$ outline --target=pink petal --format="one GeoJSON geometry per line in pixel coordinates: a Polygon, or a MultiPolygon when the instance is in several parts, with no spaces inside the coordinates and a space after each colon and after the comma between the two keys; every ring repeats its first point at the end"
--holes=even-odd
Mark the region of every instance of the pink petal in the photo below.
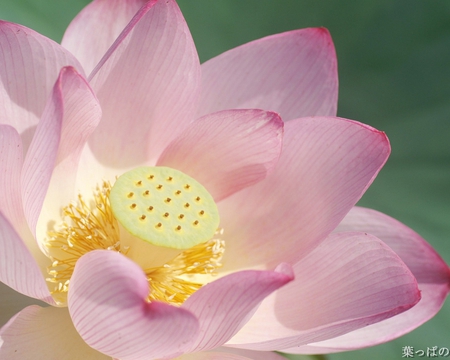
{"type": "Polygon", "coordinates": [[[230,108],[260,108],[278,112],[284,120],[308,116],[335,116],[337,107],[338,84],[336,54],[329,32],[323,28],[309,28],[275,35],[254,41],[226,52],[202,64],[202,97],[199,115],[230,108]]]}
{"type": "Polygon", "coordinates": [[[38,306],[29,306],[16,315],[7,325],[0,330],[0,337],[3,342],[0,347],[0,358],[5,359],[51,359],[66,360],[79,359],[106,360],[111,358],[97,352],[91,348],[83,341],[74,328],[68,313],[67,309],[51,307],[42,308],[38,306]]]}
{"type": "Polygon", "coordinates": [[[2,122],[13,126],[21,134],[25,151],[28,147],[34,133],[34,129],[42,114],[48,97],[62,67],[68,65],[74,66],[81,70],[81,66],[75,58],[58,44],[28,28],[16,24],[0,21],[0,116],[2,122]]]}
{"type": "Polygon", "coordinates": [[[48,102],[45,109],[41,120],[38,125],[29,149],[24,161],[21,181],[22,185],[22,199],[26,218],[31,231],[35,235],[37,222],[55,163],[57,156],[57,151],[60,143],[61,127],[63,116],[63,101],[61,92],[58,81],[48,102]]]}
{"type": "Polygon", "coordinates": [[[450,272],[448,267],[442,259],[426,241],[411,229],[394,219],[374,210],[354,207],[335,231],[364,231],[375,235],[387,244],[390,248],[396,252],[409,268],[417,280],[422,297],[419,303],[411,309],[395,317],[334,339],[329,340],[298,349],[293,349],[298,353],[321,352],[319,353],[342,351],[369,346],[373,346],[393,339],[403,335],[414,329],[428,320],[436,314],[442,306],[449,291],[450,279],[450,272]]]}
{"type": "MultiPolygon", "coordinates": [[[[85,78],[77,73],[74,68],[62,68],[58,81],[55,86],[55,101],[61,107],[62,119],[60,133],[49,134],[53,137],[60,137],[55,164],[45,198],[44,205],[40,214],[38,226],[42,231],[37,233],[38,239],[46,238],[47,223],[60,219],[61,209],[77,197],[75,185],[80,156],[88,139],[99,123],[101,116],[101,110],[97,100],[85,78]]],[[[83,178],[87,174],[78,174],[83,178]]]]}
{"type": "Polygon", "coordinates": [[[412,308],[396,316],[368,326],[328,340],[316,342],[307,345],[281,350],[284,352],[302,354],[319,354],[340,352],[353,350],[366,347],[373,346],[390,341],[407,333],[419,326],[433,316],[434,316],[437,310],[432,310],[440,308],[448,292],[448,288],[444,288],[442,285],[430,284],[419,284],[419,289],[421,292],[421,300],[412,308]]]}
{"type": "Polygon", "coordinates": [[[50,304],[55,304],[51,296],[46,283],[44,277],[35,260],[26,246],[8,221],[4,217],[0,212],[0,281],[17,291],[25,295],[48,302],[50,304]]]}
{"type": "Polygon", "coordinates": [[[193,120],[198,97],[198,88],[200,80],[200,66],[194,44],[184,19],[174,0],[149,1],[136,15],[104,57],[91,75],[91,83],[100,101],[103,111],[103,118],[97,130],[91,138],[89,143],[93,153],[100,163],[118,169],[122,169],[144,164],[155,162],[162,150],[193,120]]]}
{"type": "Polygon", "coordinates": [[[207,115],[197,120],[166,148],[158,161],[157,165],[168,166],[182,171],[190,175],[206,187],[217,201],[265,178],[273,169],[280,154],[283,129],[283,122],[277,114],[260,110],[229,110],[207,115]]]}
{"type": "Polygon", "coordinates": [[[38,257],[42,259],[43,255],[39,249],[26,221],[23,209],[21,189],[21,175],[23,160],[23,150],[21,138],[15,129],[8,125],[0,125],[0,199],[3,199],[0,203],[0,210],[18,235],[29,250],[38,257]]]}
{"type": "Polygon", "coordinates": [[[410,308],[419,301],[420,295],[415,278],[406,266],[394,252],[378,239],[365,233],[341,233],[330,235],[327,239],[294,266],[295,280],[274,294],[265,299],[252,318],[234,338],[227,345],[260,350],[278,350],[306,344],[335,337],[393,316],[410,308]]]}
{"type": "Polygon", "coordinates": [[[380,212],[370,209],[358,207],[353,207],[336,229],[335,232],[344,231],[362,231],[367,232],[376,236],[386,243],[390,248],[396,252],[409,268],[416,278],[419,284],[440,284],[446,287],[450,286],[450,269],[436,251],[418,234],[400,222],[380,212]]]}
{"type": "Polygon", "coordinates": [[[71,280],[68,298],[69,309],[74,325],[84,340],[93,348],[112,357],[124,360],[130,359],[137,360],[175,357],[191,347],[198,333],[198,322],[189,311],[158,302],[147,303],[146,299],[149,290],[147,281],[143,272],[139,266],[119,253],[108,251],[92,251],[80,258],[77,263],[71,280]]]}
{"type": "Polygon", "coordinates": [[[385,134],[365,125],[345,119],[318,117],[293,120],[285,124],[282,153],[274,172],[267,178],[250,188],[245,189],[221,202],[219,206],[227,249],[223,261],[225,270],[245,268],[252,266],[272,268],[280,262],[294,263],[307,254],[334,229],[365,191],[387,159],[390,150],[388,141],[385,134]]]}
{"type": "Polygon", "coordinates": [[[67,29],[62,40],[61,44],[77,57],[82,64],[87,74],[91,72],[118,36],[142,5],[146,4],[146,0],[96,0],[89,4],[76,16],[67,29]]]}
{"type": "Polygon", "coordinates": [[[101,115],[100,108],[86,81],[74,68],[67,67],[62,69],[46,108],[37,129],[24,163],[22,177],[24,211],[30,228],[34,234],[39,216],[41,216],[45,224],[39,228],[44,232],[38,234],[39,238],[44,237],[48,222],[59,218],[61,206],[66,205],[73,199],[73,195],[78,159],[89,134],[95,129],[101,115]],[[44,212],[40,214],[48,188],[51,199],[44,208],[44,212]]]}
{"type": "Polygon", "coordinates": [[[2,200],[0,204],[0,210],[6,217],[19,233],[25,233],[27,227],[24,219],[21,195],[20,180],[20,176],[22,168],[23,159],[22,148],[22,142],[20,136],[14,128],[8,125],[0,125],[0,170],[1,174],[0,179],[0,197],[2,200]]]}
{"type": "Polygon", "coordinates": [[[200,324],[200,333],[190,352],[212,349],[225,343],[242,327],[252,314],[256,306],[266,297],[274,291],[293,280],[292,268],[286,264],[282,264],[274,271],[243,271],[231,274],[206,285],[192,295],[182,306],[197,316],[200,324]]]}

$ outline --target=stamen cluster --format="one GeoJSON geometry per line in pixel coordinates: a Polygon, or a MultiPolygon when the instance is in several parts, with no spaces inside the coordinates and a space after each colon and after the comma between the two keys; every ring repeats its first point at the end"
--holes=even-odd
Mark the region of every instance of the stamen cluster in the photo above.
{"type": "MultiPolygon", "coordinates": [[[[105,181],[94,193],[93,200],[88,204],[79,194],[77,203],[71,203],[62,210],[63,222],[54,230],[48,232],[48,237],[45,243],[46,251],[51,263],[47,270],[49,276],[46,280],[50,284],[50,290],[56,302],[62,306],[66,305],[71,277],[78,259],[85,254],[94,250],[108,250],[120,252],[126,256],[130,248],[122,246],[120,239],[120,225],[113,214],[109,198],[111,187],[111,183],[105,181]]],[[[148,301],[162,301],[176,305],[180,305],[193,293],[209,280],[211,275],[215,275],[216,269],[222,266],[221,261],[224,251],[224,241],[219,238],[224,230],[218,230],[210,240],[183,251],[172,260],[161,266],[144,270],[150,287],[148,301]]]]}

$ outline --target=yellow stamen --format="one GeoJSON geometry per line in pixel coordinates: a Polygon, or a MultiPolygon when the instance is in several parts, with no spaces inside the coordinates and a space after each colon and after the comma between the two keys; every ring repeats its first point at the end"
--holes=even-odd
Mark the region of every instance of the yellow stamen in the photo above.
{"type": "MultiPolygon", "coordinates": [[[[201,278],[202,275],[216,275],[215,271],[222,266],[221,261],[224,251],[224,241],[218,238],[214,238],[204,243],[196,246],[190,249],[184,251],[171,261],[161,267],[149,269],[145,271],[150,288],[149,301],[158,300],[177,305],[181,305],[188,297],[203,285],[201,282],[192,281],[189,277],[194,277],[201,278]]],[[[218,237],[222,232],[216,232],[218,237]]]]}
{"type": "Polygon", "coordinates": [[[52,292],[56,301],[60,303],[65,303],[69,283],[76,263],[79,258],[90,251],[102,249],[126,253],[127,249],[121,248],[118,224],[112,213],[108,198],[111,187],[110,183],[105,182],[94,192],[94,203],[91,207],[85,202],[81,195],[78,196],[78,203],[69,205],[62,210],[62,217],[68,220],[63,222],[58,230],[48,232],[48,239],[45,244],[47,251],[47,255],[51,259],[52,263],[48,270],[50,277],[46,279],[48,282],[56,284],[52,292]]]}
{"type": "MultiPolygon", "coordinates": [[[[70,204],[63,209],[62,214],[64,221],[53,230],[48,232],[48,236],[45,245],[50,264],[47,270],[50,277],[46,278],[55,301],[60,305],[66,305],[70,279],[79,258],[90,251],[102,249],[120,252],[129,258],[130,249],[121,244],[120,225],[113,213],[110,201],[111,185],[108,181],[103,183],[94,193],[93,201],[86,202],[80,194],[77,203],[70,204]]],[[[224,241],[220,239],[223,230],[214,232],[210,239],[183,251],[177,256],[163,265],[145,270],[150,289],[148,301],[158,300],[176,305],[180,305],[194,292],[207,282],[211,280],[210,276],[216,274],[216,270],[222,266],[220,262],[224,251],[224,241]]],[[[185,218],[182,202],[178,209],[162,212],[158,212],[160,221],[153,225],[156,231],[180,234],[188,227],[199,221],[187,222],[185,218]],[[167,219],[176,218],[177,224],[171,227],[167,219]]],[[[125,197],[135,202],[126,205],[130,212],[140,207],[140,194],[145,195],[144,188],[140,192],[128,191],[125,197]]],[[[144,215],[140,210],[137,216],[139,222],[145,223],[154,212],[153,206],[146,205],[144,215]]],[[[133,182],[138,187],[144,187],[145,179],[133,182]]],[[[172,183],[177,181],[173,176],[166,176],[165,181],[172,183]]],[[[158,181],[152,173],[146,179],[158,181]]],[[[204,215],[206,211],[196,209],[198,215],[204,215]]],[[[142,246],[153,246],[146,244],[142,242],[142,246]]]]}

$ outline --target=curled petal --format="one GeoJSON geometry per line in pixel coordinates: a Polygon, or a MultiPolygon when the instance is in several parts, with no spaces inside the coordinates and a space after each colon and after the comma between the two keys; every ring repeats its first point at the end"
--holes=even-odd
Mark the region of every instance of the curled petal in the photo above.
{"type": "Polygon", "coordinates": [[[279,157],[282,142],[283,122],[277,114],[260,110],[229,110],[207,115],[194,122],[176,139],[166,148],[158,161],[157,165],[173,167],[190,175],[204,185],[217,201],[226,197],[265,178],[273,169],[279,157]]]}
{"type": "Polygon", "coordinates": [[[272,268],[282,261],[294,263],[320,243],[338,224],[359,199],[385,162],[390,152],[389,144],[385,134],[365,125],[344,119],[315,117],[293,120],[285,123],[282,153],[275,169],[266,179],[229,197],[219,204],[222,226],[225,230],[224,238],[227,242],[227,250],[224,256],[224,270],[246,268],[250,266],[272,268]]]}
{"type": "Polygon", "coordinates": [[[294,266],[295,280],[264,300],[252,318],[227,345],[257,350],[279,350],[336,337],[356,329],[378,322],[407,310],[419,301],[420,295],[415,278],[396,254],[377,238],[364,233],[340,233],[331,235],[309,254],[294,266]]]}
{"type": "Polygon", "coordinates": [[[96,351],[88,346],[81,338],[74,328],[66,308],[61,308],[49,307],[43,308],[34,305],[26,308],[19,313],[4,326],[0,331],[1,342],[0,351],[0,358],[5,359],[47,359],[70,360],[74,358],[96,360],[106,360],[110,358],[96,351]]]}
{"type": "MultiPolygon", "coordinates": [[[[51,179],[46,178],[46,183],[40,183],[42,188],[37,187],[32,183],[33,178],[25,178],[25,181],[30,180],[27,185],[32,186],[34,198],[29,198],[37,206],[37,199],[45,198],[39,217],[37,229],[37,237],[40,241],[45,238],[49,223],[60,217],[61,209],[76,197],[76,190],[75,185],[80,157],[88,139],[100,121],[101,111],[99,104],[86,79],[73,68],[67,67],[61,70],[60,75],[56,84],[52,102],[55,106],[55,110],[42,120],[42,125],[47,124],[45,132],[33,142],[34,153],[33,160],[39,164],[31,163],[31,169],[26,169],[33,174],[33,169],[45,166],[45,175],[51,179]],[[49,155],[48,144],[53,144],[52,148],[57,153],[49,155]],[[52,115],[59,119],[58,123],[53,123],[52,115]]],[[[86,174],[80,174],[83,178],[86,174]]],[[[36,135],[40,135],[38,131],[36,135]]]]}
{"type": "Polygon", "coordinates": [[[128,23],[140,8],[146,3],[146,0],[95,0],[89,4],[75,17],[67,28],[61,43],[63,47],[67,49],[76,56],[83,66],[87,75],[91,72],[128,23]]]}
{"type": "Polygon", "coordinates": [[[254,41],[226,52],[202,64],[202,97],[199,115],[205,114],[229,108],[259,108],[279,112],[284,121],[307,116],[335,116],[337,107],[338,83],[336,54],[329,32],[323,28],[308,28],[275,35],[254,41]]]}
{"type": "Polygon", "coordinates": [[[119,253],[99,250],[90,252],[78,260],[75,270],[71,279],[68,298],[69,310],[76,329],[84,340],[92,347],[109,356],[126,360],[130,359],[137,360],[141,359],[173,357],[181,354],[191,346],[198,333],[198,321],[189,311],[158,302],[146,303],[149,289],[145,275],[139,266],[119,253]]]}
{"type": "Polygon", "coordinates": [[[200,74],[200,65],[194,44],[182,14],[174,0],[148,1],[136,15],[115,42],[90,76],[92,85],[100,101],[103,112],[102,120],[89,142],[93,155],[101,164],[118,169],[122,169],[144,164],[155,163],[161,152],[194,118],[199,90],[200,74]]]}
{"type": "Polygon", "coordinates": [[[22,198],[25,215],[30,229],[35,236],[36,230],[36,226],[38,219],[56,160],[61,136],[61,130],[64,111],[63,96],[60,86],[60,77],[55,85],[51,96],[45,107],[41,120],[38,125],[29,149],[24,161],[21,179],[22,187],[22,198]]]}
{"type": "Polygon", "coordinates": [[[47,99],[51,92],[60,70],[64,66],[73,66],[82,71],[81,65],[69,52],[53,41],[36,32],[21,25],[0,21],[0,115],[1,121],[14,127],[22,138],[25,153],[28,148],[36,126],[45,108],[47,99]]]}
{"type": "Polygon", "coordinates": [[[67,67],[62,69],[46,107],[24,162],[22,174],[22,196],[25,215],[31,231],[40,239],[45,237],[49,219],[57,219],[62,204],[67,204],[73,197],[74,186],[78,160],[86,139],[98,123],[100,116],[100,109],[92,92],[84,77],[71,67],[67,67]],[[50,201],[50,205],[41,210],[48,190],[50,196],[57,192],[56,201],[50,201]],[[44,224],[38,228],[41,232],[37,232],[36,227],[39,217],[44,224]],[[53,183],[50,182],[54,174],[53,183]]]}
{"type": "Polygon", "coordinates": [[[198,317],[200,325],[200,334],[190,351],[199,351],[212,349],[225,343],[242,327],[251,315],[258,304],[267,296],[293,279],[292,268],[286,264],[282,264],[274,271],[243,271],[231,274],[206,285],[196,292],[181,307],[188,310],[198,317]]]}

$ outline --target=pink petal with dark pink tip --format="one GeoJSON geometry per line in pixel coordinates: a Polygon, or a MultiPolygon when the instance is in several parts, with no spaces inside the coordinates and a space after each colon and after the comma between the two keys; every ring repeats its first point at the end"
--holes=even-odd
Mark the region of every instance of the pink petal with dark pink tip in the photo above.
{"type": "Polygon", "coordinates": [[[205,285],[191,296],[182,306],[196,316],[200,324],[200,333],[190,352],[196,351],[209,350],[221,345],[227,341],[242,327],[252,314],[256,306],[266,297],[274,291],[293,280],[292,268],[286,264],[282,264],[274,271],[243,271],[231,274],[205,285]]]}
{"type": "Polygon", "coordinates": [[[296,349],[289,349],[288,351],[299,353],[324,353],[344,351],[375,345],[389,341],[401,336],[413,330],[434,316],[442,306],[450,289],[450,271],[447,265],[431,246],[418,234],[400,222],[382,213],[369,209],[355,207],[349,213],[335,231],[365,231],[375,235],[388,245],[405,263],[417,279],[422,298],[419,303],[409,310],[395,317],[339,337],[296,349]]]}
{"type": "Polygon", "coordinates": [[[315,247],[334,229],[363,194],[385,162],[390,152],[389,144],[385,134],[365,125],[345,119],[318,117],[293,120],[285,123],[282,153],[275,169],[268,177],[252,187],[243,190],[219,203],[221,218],[221,225],[225,230],[223,237],[227,244],[223,262],[225,271],[252,267],[271,268],[284,261],[294,263],[306,255],[315,247]]]}
{"type": "Polygon", "coordinates": [[[178,169],[191,176],[204,185],[217,201],[226,197],[265,178],[274,168],[281,152],[283,128],[283,122],[277,114],[260,110],[228,110],[204,116],[193,123],[176,139],[166,148],[157,163],[158,166],[167,166],[178,169]]]}
{"type": "Polygon", "coordinates": [[[128,23],[136,13],[146,2],[146,0],[95,0],[89,4],[75,17],[67,28],[61,43],[63,47],[67,48],[82,64],[86,73],[89,74],[94,68],[128,23]]]}
{"type": "Polygon", "coordinates": [[[284,121],[307,116],[335,116],[337,107],[338,83],[336,54],[329,32],[323,28],[308,28],[270,36],[257,40],[228,51],[202,64],[202,97],[199,115],[231,108],[258,108],[279,112],[284,121]]]}
{"type": "Polygon", "coordinates": [[[189,311],[163,303],[157,302],[148,303],[146,299],[149,292],[148,282],[141,268],[129,259],[118,253],[106,250],[102,251],[98,250],[90,252],[79,259],[71,280],[68,299],[69,309],[75,327],[82,337],[90,346],[107,355],[124,360],[154,359],[175,357],[182,354],[191,347],[199,331],[197,319],[189,311]]]}
{"type": "Polygon", "coordinates": [[[174,0],[149,1],[136,15],[122,33],[90,76],[92,86],[98,96],[103,112],[102,121],[89,142],[93,157],[103,166],[122,170],[145,164],[154,164],[165,147],[193,121],[198,99],[200,80],[200,65],[194,44],[184,19],[174,0]]]}
{"type": "Polygon", "coordinates": [[[226,345],[257,350],[280,350],[332,338],[383,320],[398,314],[414,306],[421,299],[415,278],[396,254],[377,238],[364,233],[340,233],[331,235],[303,259],[294,265],[295,280],[264,300],[252,318],[226,345]]]}
{"type": "Polygon", "coordinates": [[[38,306],[29,306],[16,315],[9,323],[0,330],[1,343],[0,344],[0,358],[5,359],[47,359],[70,360],[77,359],[106,360],[111,358],[89,347],[81,338],[74,328],[67,310],[68,309],[51,307],[42,308],[38,306]]]}
{"type": "Polygon", "coordinates": [[[409,268],[416,278],[419,283],[450,285],[450,269],[436,251],[417,233],[405,225],[389,216],[375,210],[359,207],[353,207],[336,229],[335,232],[346,231],[362,231],[367,232],[378,237],[397,253],[409,268]]]}

